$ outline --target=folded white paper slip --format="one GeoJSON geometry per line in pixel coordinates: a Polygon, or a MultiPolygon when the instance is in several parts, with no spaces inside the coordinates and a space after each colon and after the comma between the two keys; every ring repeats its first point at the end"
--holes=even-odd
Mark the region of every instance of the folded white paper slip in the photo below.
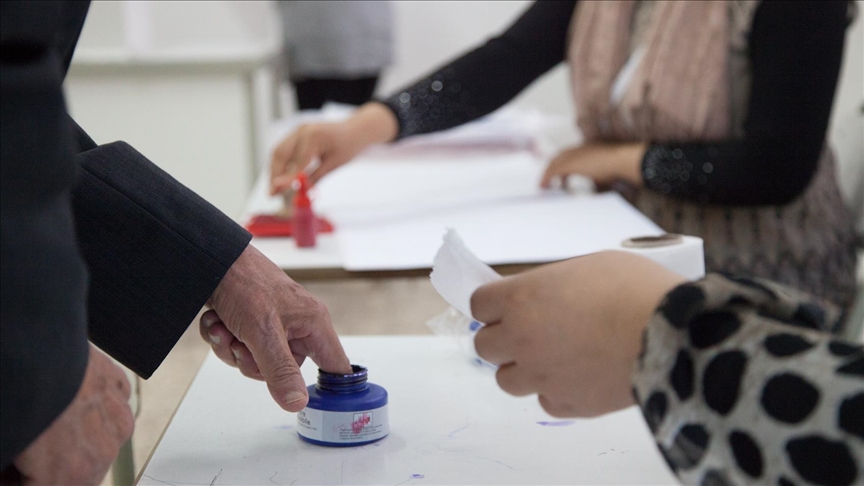
{"type": "MultiPolygon", "coordinates": [[[[470,299],[476,289],[485,284],[502,278],[499,274],[472,253],[455,230],[448,229],[442,245],[435,256],[430,277],[433,285],[440,295],[451,305],[467,316],[471,316],[470,299]]],[[[642,255],[691,280],[704,276],[703,242],[700,238],[680,235],[664,235],[641,238],[632,238],[624,241],[619,245],[607,249],[626,251],[642,255]]]]}
{"type": "Polygon", "coordinates": [[[465,315],[473,318],[470,306],[470,299],[476,289],[485,284],[503,278],[498,273],[477,258],[465,245],[462,239],[455,230],[448,229],[443,239],[443,244],[436,254],[433,261],[433,268],[430,276],[433,286],[446,301],[465,315]]]}

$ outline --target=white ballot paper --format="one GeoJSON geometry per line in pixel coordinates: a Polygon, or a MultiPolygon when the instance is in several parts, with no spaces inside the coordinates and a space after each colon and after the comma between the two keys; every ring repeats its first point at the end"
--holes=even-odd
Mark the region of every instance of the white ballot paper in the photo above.
{"type": "Polygon", "coordinates": [[[476,289],[485,284],[503,278],[496,272],[483,262],[466,247],[462,239],[454,229],[448,229],[443,239],[443,244],[434,257],[432,272],[430,276],[433,286],[446,301],[465,315],[473,318],[470,306],[470,299],[476,289]]]}
{"type": "MultiPolygon", "coordinates": [[[[427,324],[436,335],[455,339],[466,355],[476,363],[494,368],[494,364],[488,363],[477,354],[474,344],[475,335],[483,325],[472,315],[470,301],[473,294],[480,286],[503,278],[468,249],[456,230],[449,227],[434,258],[430,278],[434,288],[452,307],[443,313],[429,320],[427,324]]],[[[661,235],[663,236],[631,239],[609,248],[643,255],[689,279],[696,279],[704,276],[704,261],[702,240],[696,237],[676,235],[661,235]]]]}

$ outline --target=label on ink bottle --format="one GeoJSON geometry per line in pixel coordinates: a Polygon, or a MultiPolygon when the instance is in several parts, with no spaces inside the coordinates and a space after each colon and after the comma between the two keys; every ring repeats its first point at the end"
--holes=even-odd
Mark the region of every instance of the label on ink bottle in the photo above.
{"type": "Polygon", "coordinates": [[[308,407],[298,413],[298,433],[307,438],[323,442],[338,443],[348,443],[373,441],[385,437],[389,432],[388,410],[386,405],[380,408],[364,411],[339,412],[318,410],[308,407]]]}

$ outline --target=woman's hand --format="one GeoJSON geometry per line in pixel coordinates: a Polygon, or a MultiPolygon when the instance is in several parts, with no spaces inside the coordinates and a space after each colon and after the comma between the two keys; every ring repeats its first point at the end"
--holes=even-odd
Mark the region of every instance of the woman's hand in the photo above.
{"type": "Polygon", "coordinates": [[[557,178],[566,179],[567,175],[576,174],[591,178],[599,189],[604,189],[619,181],[624,181],[636,187],[642,187],[641,165],[646,149],[646,143],[599,143],[594,142],[562,151],[548,165],[541,181],[541,187],[549,188],[552,180],[557,178]]]}
{"type": "Polygon", "coordinates": [[[351,118],[342,123],[318,123],[303,125],[290,135],[281,141],[274,151],[271,163],[271,183],[270,192],[274,195],[289,189],[294,178],[314,160],[318,159],[319,165],[309,177],[309,182],[314,185],[326,174],[350,161],[360,152],[371,144],[388,142],[394,139],[398,133],[398,122],[390,109],[380,103],[370,102],[359,108],[351,118]]]}
{"type": "Polygon", "coordinates": [[[470,299],[473,317],[489,324],[478,332],[475,343],[478,354],[490,362],[501,365],[497,373],[498,384],[505,392],[518,396],[538,393],[541,406],[551,415],[561,417],[592,417],[620,409],[634,403],[631,391],[631,374],[640,349],[643,329],[666,293],[686,280],[649,259],[626,252],[607,251],[544,266],[480,287],[470,299]]]}

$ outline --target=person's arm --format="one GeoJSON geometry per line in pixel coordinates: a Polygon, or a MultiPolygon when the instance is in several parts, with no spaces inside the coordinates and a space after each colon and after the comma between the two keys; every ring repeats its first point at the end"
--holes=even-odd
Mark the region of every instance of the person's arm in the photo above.
{"type": "Polygon", "coordinates": [[[469,122],[485,115],[504,105],[536,79],[564,60],[566,54],[568,29],[577,1],[537,1],[503,33],[447,64],[437,69],[417,82],[400,90],[382,101],[395,115],[399,124],[398,138],[442,130],[469,122]]]}
{"type": "Polygon", "coordinates": [[[202,334],[219,357],[251,378],[266,380],[274,400],[288,411],[300,411],[307,401],[306,387],[298,368],[308,355],[322,368],[336,372],[349,372],[350,366],[333,328],[326,308],[251,245],[249,233],[203,199],[165,173],[125,143],[115,142],[78,154],[82,177],[72,196],[79,246],[91,276],[88,303],[90,341],[143,377],[151,376],[206,302],[214,308],[215,320],[202,321],[202,334]]]}
{"type": "MultiPolygon", "coordinates": [[[[145,378],[152,374],[211,295],[228,269],[245,249],[251,236],[222,213],[164,172],[122,141],[100,147],[61,107],[61,120],[65,141],[75,154],[73,165],[77,162],[78,177],[72,193],[72,212],[79,251],[87,265],[90,283],[86,298],[89,338],[99,347],[145,378]]],[[[58,64],[58,76],[64,76],[68,69],[88,10],[87,2],[58,4],[58,20],[53,30],[56,37],[48,47],[54,51],[58,64]]],[[[56,163],[52,158],[43,157],[46,162],[56,163]]]]}
{"type": "Polygon", "coordinates": [[[567,33],[576,1],[537,1],[504,33],[384,100],[368,102],[358,109],[347,121],[340,123],[315,123],[302,126],[281,141],[272,154],[270,194],[281,193],[291,186],[293,179],[315,159],[320,162],[308,177],[313,185],[327,174],[350,161],[365,148],[376,143],[385,143],[410,135],[441,130],[471,121],[493,111],[507,102],[537,78],[563,60],[566,52],[567,33]]]}
{"type": "Polygon", "coordinates": [[[633,393],[665,458],[684,484],[859,484],[864,478],[864,351],[861,344],[843,341],[826,332],[837,328],[843,315],[834,307],[770,282],[710,275],[700,281],[682,285],[671,291],[645,329],[643,349],[633,376],[633,393]]]}
{"type": "Polygon", "coordinates": [[[709,204],[740,205],[786,204],[804,191],[816,170],[825,139],[834,94],[842,61],[844,35],[848,20],[848,2],[844,0],[811,2],[761,2],[755,13],[749,40],[749,55],[752,72],[752,82],[743,139],[710,143],[688,142],[654,143],[649,146],[641,162],[642,179],[648,189],[677,198],[709,204]]]}
{"type": "Polygon", "coordinates": [[[546,265],[481,286],[471,297],[472,316],[487,325],[477,333],[474,344],[479,356],[500,366],[495,376],[503,391],[518,396],[537,394],[542,408],[555,417],[593,417],[638,404],[663,455],[684,484],[861,484],[864,474],[864,350],[860,343],[845,342],[829,333],[838,330],[843,315],[839,308],[769,282],[710,275],[693,283],[642,256],[624,252],[607,251],[546,265]]]}
{"type": "MultiPolygon", "coordinates": [[[[275,401],[288,411],[298,411],[306,405],[306,388],[298,367],[308,355],[321,367],[335,372],[350,371],[350,365],[333,328],[326,308],[247,242],[252,237],[232,220],[121,141],[99,146],[68,116],[62,120],[70,131],[81,175],[72,197],[78,245],[91,273],[87,304],[90,341],[145,378],[153,373],[205,303],[214,309],[209,313],[221,318],[219,326],[213,326],[208,340],[218,356],[248,376],[265,380],[275,401]],[[217,327],[223,338],[221,342],[213,337],[217,327]]],[[[69,30],[80,31],[80,26],[70,22],[69,30]]],[[[74,44],[77,34],[65,38],[74,44]]],[[[84,15],[69,14],[83,22],[84,15]]],[[[59,52],[68,52],[61,42],[59,52]]]]}
{"type": "MultiPolygon", "coordinates": [[[[90,284],[87,294],[88,333],[92,342],[145,379],[152,374],[212,294],[227,271],[245,249],[252,236],[229,218],[160,169],[127,144],[120,142],[99,146],[65,111],[61,117],[80,174],[72,194],[72,207],[79,250],[88,267],[90,284]]],[[[67,72],[88,10],[87,2],[62,4],[53,45],[61,77],[67,72]]]]}
{"type": "Polygon", "coordinates": [[[91,341],[144,378],[152,374],[209,298],[225,274],[249,243],[251,236],[232,220],[167,174],[125,143],[117,142],[86,150],[76,156],[81,172],[72,199],[76,233],[80,251],[88,267],[91,281],[88,298],[89,333],[91,341]]]}

